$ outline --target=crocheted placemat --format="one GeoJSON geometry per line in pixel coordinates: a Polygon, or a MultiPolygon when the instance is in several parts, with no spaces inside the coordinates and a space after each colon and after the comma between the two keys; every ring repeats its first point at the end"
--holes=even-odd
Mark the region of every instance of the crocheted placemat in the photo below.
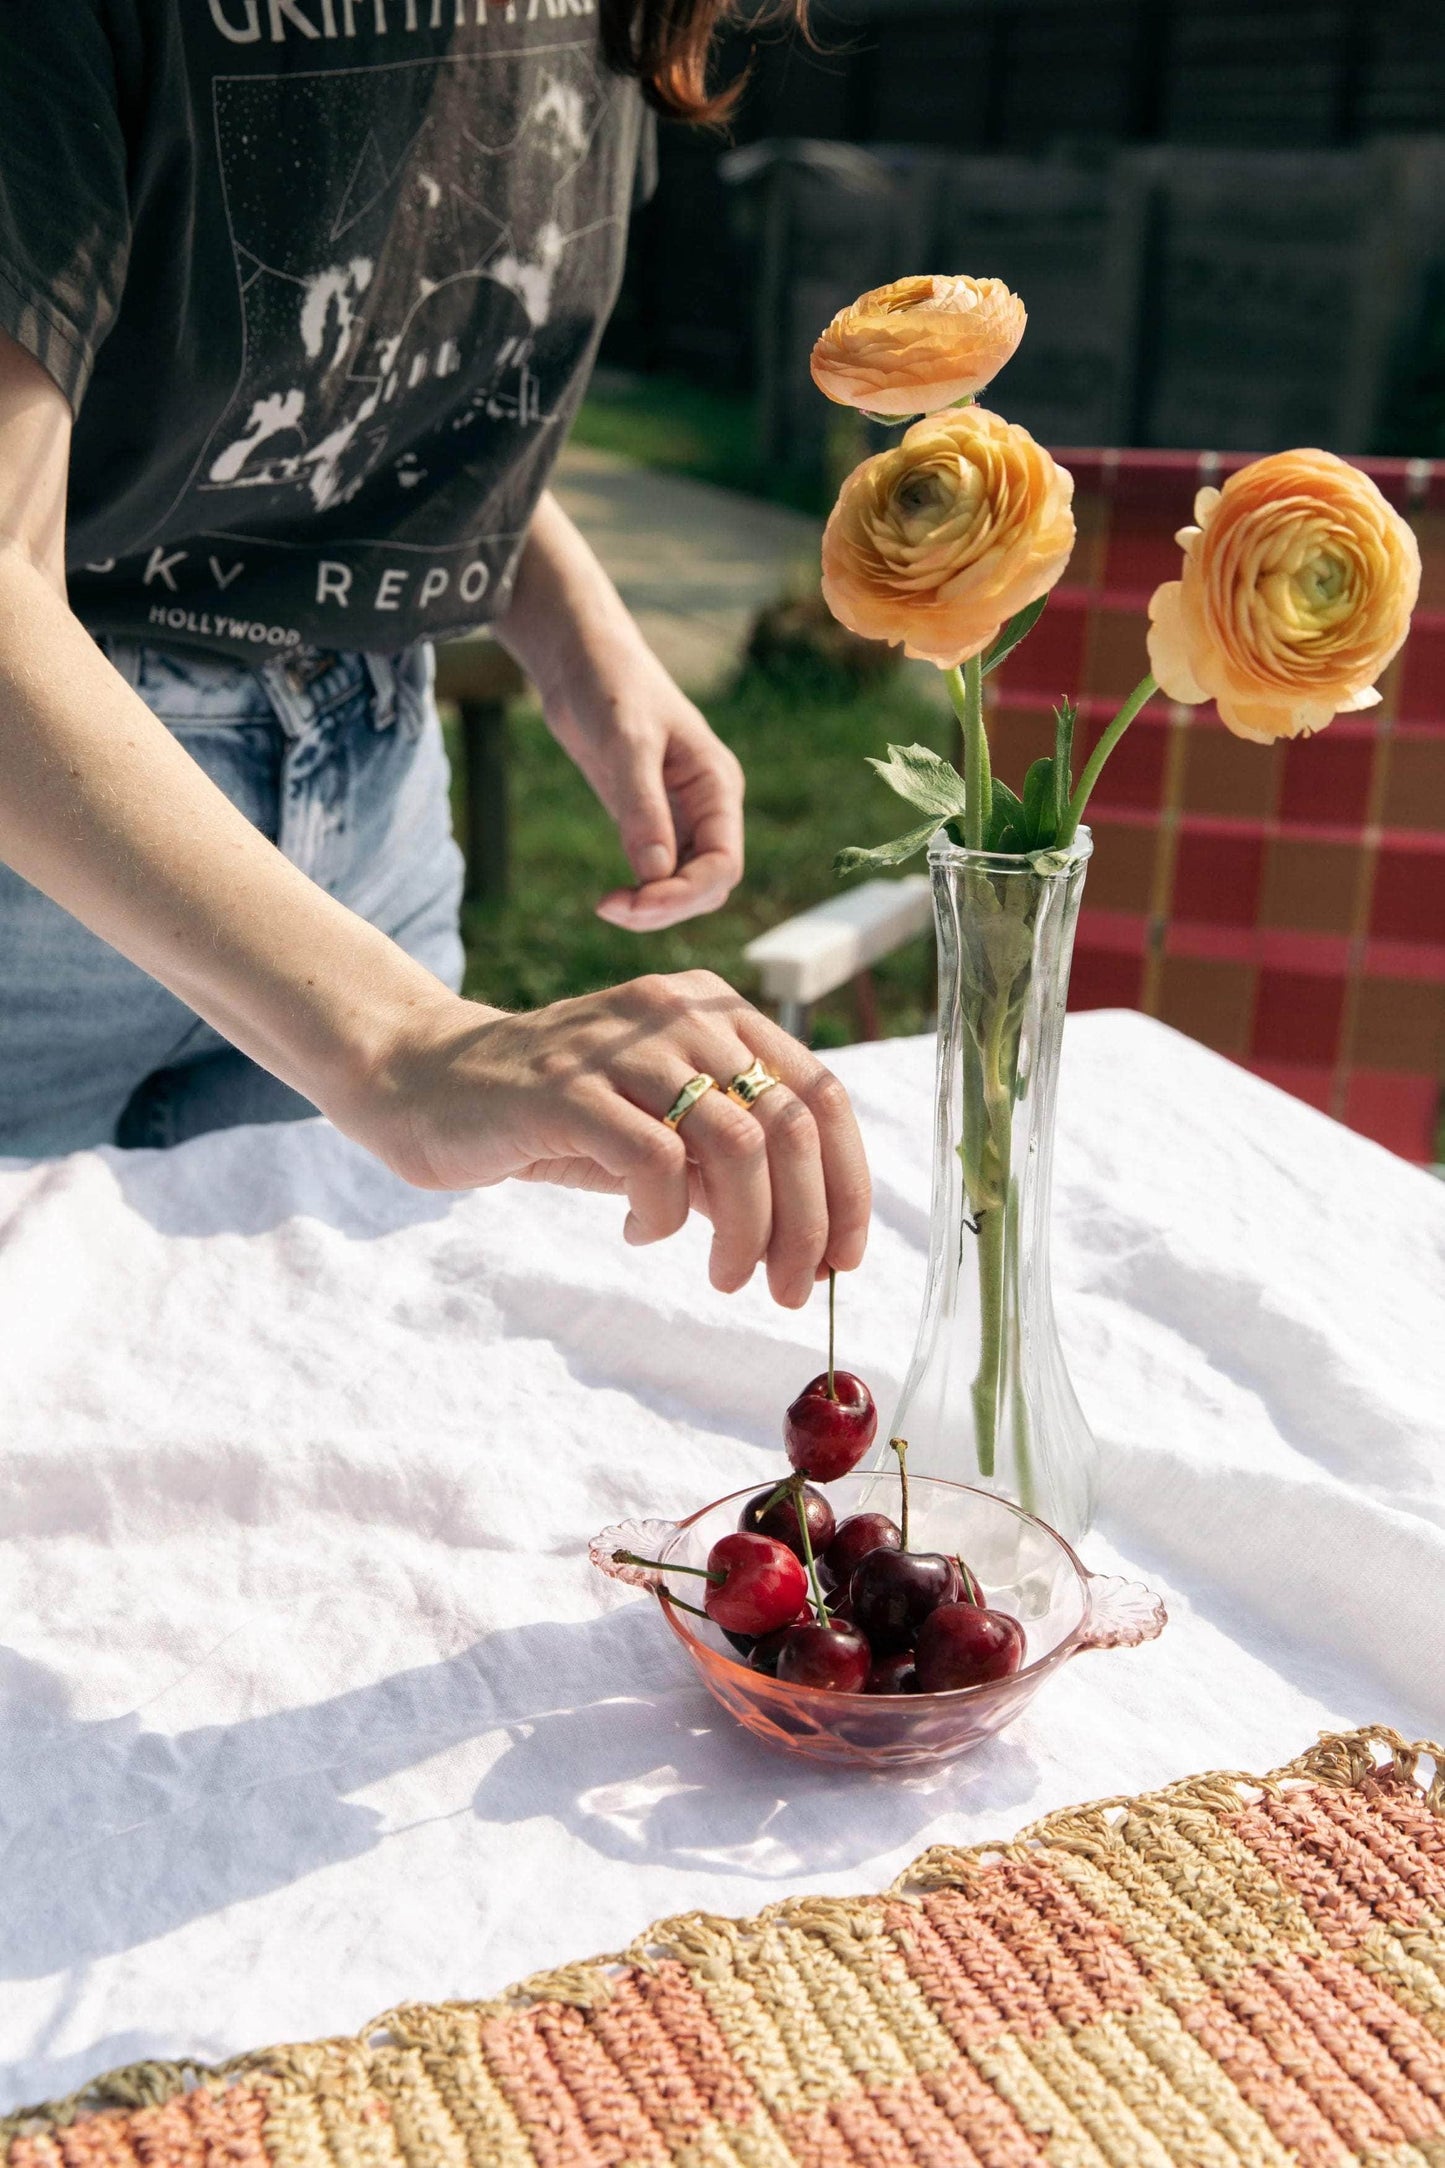
{"type": "Polygon", "coordinates": [[[1163,2164],[1256,2168],[1440,2168],[1445,2162],[1445,1754],[1378,1728],[1333,1737],[1270,1777],[1206,1774],[1152,1794],[1054,1814],[1007,1845],[926,1852],[884,1897],[788,1900],[742,1923],[693,1914],[660,1923],[621,1956],[536,1977],[495,2002],[399,2008],[356,2037],[250,2053],[218,2069],[150,2063],[110,2075],[71,2100],[0,2122],[0,2168],[350,2168],[1028,2168],[1163,2168],[1163,2164]]]}

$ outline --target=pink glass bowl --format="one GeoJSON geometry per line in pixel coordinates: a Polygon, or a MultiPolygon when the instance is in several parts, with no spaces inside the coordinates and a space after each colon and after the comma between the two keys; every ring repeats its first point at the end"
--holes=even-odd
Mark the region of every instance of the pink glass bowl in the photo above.
{"type": "MultiPolygon", "coordinates": [[[[783,1683],[748,1668],[718,1629],[672,1604],[666,1583],[658,1591],[662,1612],[711,1694],[748,1730],[771,1743],[814,1760],[873,1769],[938,1764],[963,1754],[1008,1726],[1053,1672],[1082,1651],[1133,1646],[1158,1636],[1167,1620],[1163,1602],[1143,1585],[1088,1573],[1068,1543],[1044,1523],[992,1494],[943,1480],[911,1477],[910,1549],[962,1554],[991,1604],[1018,1617],[1026,1632],[1025,1662],[1009,1679],[945,1693],[884,1696],[840,1694],[783,1683]]],[[[636,1549],[667,1564],[703,1565],[714,1542],[734,1528],[751,1490],[743,1490],[710,1504],[680,1523],[645,1523],[608,1531],[591,1547],[598,1563],[610,1548],[636,1549]]],[[[900,1512],[896,1472],[855,1473],[826,1487],[837,1519],[864,1510],[900,1512]]],[[[677,1574],[672,1587],[687,1602],[696,1601],[697,1580],[677,1574]]]]}

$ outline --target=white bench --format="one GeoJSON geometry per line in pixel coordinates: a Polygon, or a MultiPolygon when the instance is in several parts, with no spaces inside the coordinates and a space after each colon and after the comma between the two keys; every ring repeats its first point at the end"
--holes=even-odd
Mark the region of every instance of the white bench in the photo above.
{"type": "Polygon", "coordinates": [[[744,948],[744,957],[760,971],[762,1000],[776,1008],[782,1026],[799,1038],[806,1038],[810,1006],[868,970],[869,966],[927,929],[932,921],[931,887],[927,875],[912,874],[895,879],[874,879],[839,894],[759,935],[744,948]]]}

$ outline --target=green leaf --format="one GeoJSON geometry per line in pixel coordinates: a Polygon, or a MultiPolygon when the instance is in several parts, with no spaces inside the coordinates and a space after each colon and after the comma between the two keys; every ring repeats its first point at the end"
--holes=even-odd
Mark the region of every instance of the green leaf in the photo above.
{"type": "Polygon", "coordinates": [[[1049,595],[1045,593],[1008,620],[984,655],[982,662],[982,674],[987,677],[1030,632],[1045,609],[1049,595]]]}
{"type": "Polygon", "coordinates": [[[1031,764],[1026,777],[1023,795],[1024,825],[1030,840],[1026,847],[1031,850],[1046,847],[1052,843],[1056,832],[1053,783],[1055,767],[1053,757],[1043,757],[1031,764]]]}
{"type": "Polygon", "coordinates": [[[884,868],[899,865],[927,847],[940,824],[937,819],[932,819],[892,840],[871,848],[849,847],[839,852],[834,861],[834,875],[842,876],[866,867],[884,868]]]}
{"type": "Polygon", "coordinates": [[[1028,847],[1021,839],[1027,831],[1023,804],[1010,787],[995,776],[993,783],[992,807],[988,826],[983,838],[983,849],[992,852],[1018,851],[1028,847]]]}
{"type": "Polygon", "coordinates": [[[940,820],[963,814],[965,800],[963,779],[952,765],[929,748],[918,744],[906,747],[889,744],[887,761],[870,758],[870,764],[892,790],[911,804],[940,820]]]}

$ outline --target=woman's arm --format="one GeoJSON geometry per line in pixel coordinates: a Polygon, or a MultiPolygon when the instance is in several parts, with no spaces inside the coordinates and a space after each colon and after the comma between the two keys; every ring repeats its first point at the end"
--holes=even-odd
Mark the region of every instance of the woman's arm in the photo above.
{"type": "Polygon", "coordinates": [[[709,973],[643,981],[518,1017],[460,1000],[390,941],[308,881],[229,802],[110,666],[66,605],[63,574],[63,508],[69,449],[69,410],[48,377],[0,335],[0,858],[186,1001],[234,1043],[297,1089],[412,1182],[457,1188],[521,1175],[627,1192],[629,1239],[647,1241],[674,1231],[698,1197],[714,1220],[713,1284],[740,1287],[764,1258],[778,1299],[799,1304],[822,1266],[852,1267],[863,1255],[868,1205],[867,1173],[846,1096],[814,1059],[709,973]],[[792,1088],[766,1095],[755,1118],[715,1094],[688,1118],[686,1144],[658,1120],[687,1076],[702,1068],[724,1077],[758,1052],[792,1088]]]}
{"type": "Polygon", "coordinates": [[[597,906],[600,917],[636,931],[652,931],[720,907],[741,875],[743,860],[743,778],[740,765],[658,661],[592,550],[549,492],[534,514],[508,611],[495,630],[537,686],[548,725],[611,813],[639,886],[610,892],[597,906]]]}

